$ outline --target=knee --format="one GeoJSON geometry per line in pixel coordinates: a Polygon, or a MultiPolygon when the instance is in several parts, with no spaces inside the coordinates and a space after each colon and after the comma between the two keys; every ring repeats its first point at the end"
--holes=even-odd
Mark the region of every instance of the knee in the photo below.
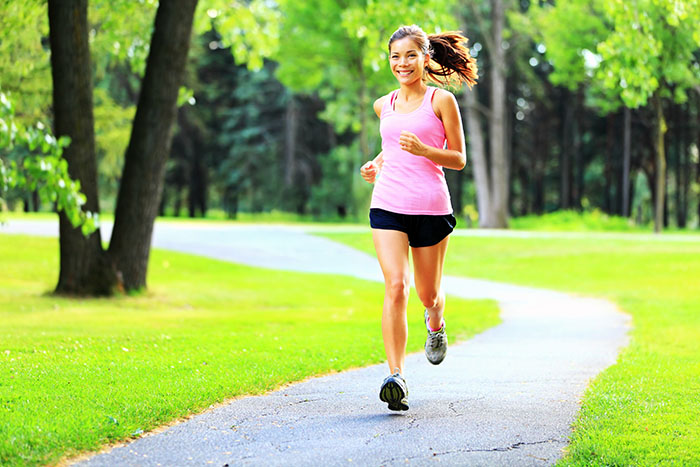
{"type": "Polygon", "coordinates": [[[419,291],[418,294],[422,304],[426,309],[436,308],[440,303],[441,299],[441,293],[437,290],[429,290],[427,291],[419,291]]]}
{"type": "Polygon", "coordinates": [[[409,296],[410,286],[408,277],[400,277],[392,278],[386,281],[386,298],[393,303],[399,303],[407,301],[409,296]]]}

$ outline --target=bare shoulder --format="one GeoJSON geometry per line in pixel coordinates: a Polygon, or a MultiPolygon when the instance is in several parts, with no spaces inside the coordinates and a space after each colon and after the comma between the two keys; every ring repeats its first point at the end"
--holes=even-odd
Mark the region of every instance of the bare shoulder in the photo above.
{"type": "Polygon", "coordinates": [[[389,97],[391,93],[389,93],[385,95],[376,99],[373,105],[374,110],[378,117],[380,117],[382,108],[385,102],[389,97]]]}
{"type": "Polygon", "coordinates": [[[437,87],[432,100],[432,106],[435,113],[440,119],[444,114],[449,114],[457,110],[458,112],[458,104],[456,98],[450,91],[437,87]]]}

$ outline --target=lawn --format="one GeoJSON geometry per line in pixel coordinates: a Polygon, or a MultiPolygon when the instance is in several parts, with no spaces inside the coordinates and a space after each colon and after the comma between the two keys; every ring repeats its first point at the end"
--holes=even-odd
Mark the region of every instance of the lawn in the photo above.
{"type": "MultiPolygon", "coordinates": [[[[168,422],[202,411],[212,404],[246,394],[258,394],[307,377],[380,362],[384,359],[380,323],[383,284],[335,276],[282,272],[242,266],[183,254],[154,250],[150,262],[147,293],[110,299],[72,299],[56,297],[48,293],[56,282],[58,270],[58,240],[0,234],[0,465],[43,465],[115,441],[133,437],[168,422]]],[[[451,333],[463,339],[498,323],[498,311],[494,302],[450,299],[471,312],[456,314],[450,322],[451,333]]],[[[421,350],[424,339],[422,313],[416,296],[411,297],[409,350],[421,350]]],[[[377,397],[377,411],[386,410],[377,397]]]]}
{"type": "MultiPolygon", "coordinates": [[[[581,412],[575,424],[568,455],[560,461],[560,465],[700,465],[700,246],[700,235],[687,235],[683,238],[633,234],[571,236],[548,233],[525,238],[506,237],[452,236],[444,273],[554,289],[610,299],[633,316],[633,328],[630,345],[622,353],[617,363],[594,380],[585,395],[581,412]]],[[[370,234],[341,234],[323,233],[327,237],[369,252],[373,251],[370,234]]]]}

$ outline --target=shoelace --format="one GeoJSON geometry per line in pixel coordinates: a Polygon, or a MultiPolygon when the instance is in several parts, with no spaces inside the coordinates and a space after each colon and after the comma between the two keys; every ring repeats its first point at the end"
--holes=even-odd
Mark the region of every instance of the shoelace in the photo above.
{"type": "Polygon", "coordinates": [[[433,348],[438,348],[442,346],[444,342],[445,333],[441,332],[431,332],[430,335],[430,346],[433,348]]]}

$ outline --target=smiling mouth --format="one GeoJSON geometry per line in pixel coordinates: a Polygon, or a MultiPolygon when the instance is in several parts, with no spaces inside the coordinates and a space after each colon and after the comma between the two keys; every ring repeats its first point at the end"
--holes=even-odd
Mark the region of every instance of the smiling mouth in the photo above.
{"type": "Polygon", "coordinates": [[[401,76],[407,76],[409,75],[414,72],[412,70],[408,71],[401,71],[397,70],[397,74],[401,76]]]}

